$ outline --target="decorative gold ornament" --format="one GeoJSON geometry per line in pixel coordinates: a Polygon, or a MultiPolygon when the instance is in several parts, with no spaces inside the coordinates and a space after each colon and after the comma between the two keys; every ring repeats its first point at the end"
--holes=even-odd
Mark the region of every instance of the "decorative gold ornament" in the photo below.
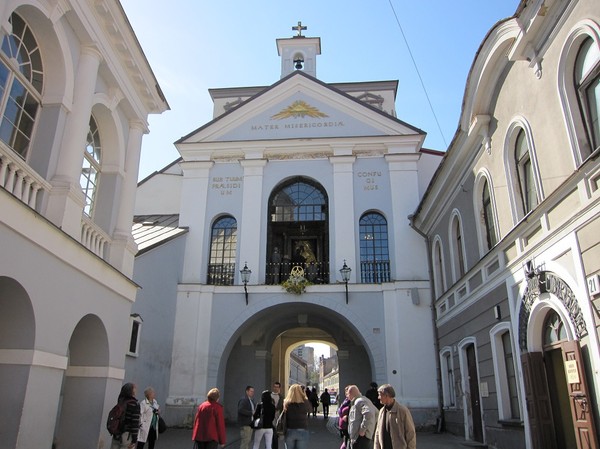
{"type": "Polygon", "coordinates": [[[313,284],[304,277],[304,269],[300,266],[296,266],[292,267],[289,278],[281,284],[284,289],[289,293],[292,293],[298,295],[302,294],[307,286],[311,285],[313,284]]]}
{"type": "Polygon", "coordinates": [[[302,118],[306,117],[319,118],[328,117],[328,115],[324,113],[320,112],[318,108],[311,106],[303,100],[297,100],[289,106],[278,113],[272,116],[271,119],[275,120],[279,120],[289,118],[302,118]]]}

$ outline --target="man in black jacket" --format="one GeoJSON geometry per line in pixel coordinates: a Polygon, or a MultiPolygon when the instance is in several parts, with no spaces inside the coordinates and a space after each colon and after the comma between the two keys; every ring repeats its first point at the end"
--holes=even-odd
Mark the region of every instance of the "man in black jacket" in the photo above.
{"type": "Polygon", "coordinates": [[[324,392],[320,395],[320,400],[323,406],[323,410],[324,418],[327,419],[328,417],[329,411],[329,407],[331,403],[331,398],[327,388],[325,388],[324,392]]]}
{"type": "Polygon", "coordinates": [[[254,412],[256,407],[253,400],[254,392],[254,388],[248,384],[245,391],[245,395],[238,401],[238,412],[237,419],[240,430],[240,449],[249,449],[253,431],[251,426],[254,412]]]}

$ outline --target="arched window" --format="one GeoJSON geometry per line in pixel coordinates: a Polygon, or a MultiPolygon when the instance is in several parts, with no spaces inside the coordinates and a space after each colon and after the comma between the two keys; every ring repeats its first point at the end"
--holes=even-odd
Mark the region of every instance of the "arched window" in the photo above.
{"type": "Polygon", "coordinates": [[[554,345],[558,342],[568,339],[567,333],[564,324],[559,316],[554,310],[547,315],[545,319],[543,329],[543,343],[546,347],[554,345]]]}
{"type": "Polygon", "coordinates": [[[359,221],[360,245],[361,283],[374,283],[389,282],[391,278],[390,269],[387,221],[381,214],[374,212],[370,212],[363,215],[359,221]]]}
{"type": "Polygon", "coordinates": [[[525,132],[521,129],[518,133],[515,145],[515,164],[522,210],[524,215],[528,214],[532,210],[537,206],[538,202],[537,194],[535,186],[533,167],[529,148],[525,132]]]}
{"type": "MultiPolygon", "coordinates": [[[[577,54],[574,70],[574,80],[578,98],[579,105],[590,145],[592,151],[600,147],[600,125],[599,121],[600,109],[600,50],[592,38],[588,37],[583,42],[577,54]]],[[[590,154],[582,154],[583,161],[590,154]]]]}
{"type": "Polygon", "coordinates": [[[86,145],[84,153],[83,165],[80,178],[80,183],[85,199],[84,213],[89,216],[93,216],[95,197],[101,170],[101,147],[99,134],[97,125],[94,116],[90,117],[89,128],[86,145]]]}
{"type": "Polygon", "coordinates": [[[214,285],[233,285],[234,281],[237,246],[237,222],[233,217],[229,216],[219,218],[215,221],[212,227],[207,283],[214,285]]]}
{"type": "Polygon", "coordinates": [[[37,42],[30,28],[19,15],[13,13],[9,20],[12,26],[12,33],[3,38],[0,55],[0,139],[24,159],[26,159],[30,148],[36,118],[40,107],[43,82],[42,60],[37,42]]]}
{"type": "Polygon", "coordinates": [[[433,260],[434,280],[434,284],[436,291],[435,293],[438,298],[445,292],[446,286],[444,271],[443,256],[441,241],[439,237],[434,240],[433,249],[433,260]]]}
{"type": "Polygon", "coordinates": [[[491,196],[489,186],[487,179],[484,178],[482,188],[481,209],[483,226],[485,231],[485,235],[487,247],[488,251],[497,244],[497,235],[495,225],[491,196]]]}
{"type": "Polygon", "coordinates": [[[453,271],[454,270],[455,281],[461,278],[466,272],[466,267],[464,251],[464,246],[461,223],[458,215],[454,215],[452,219],[450,238],[452,245],[453,271]]]}
{"type": "Polygon", "coordinates": [[[320,284],[329,282],[328,239],[328,200],[325,189],[318,183],[308,177],[296,177],[284,181],[274,189],[269,199],[269,208],[267,242],[267,257],[266,284],[277,284],[287,279],[293,266],[299,266],[304,269],[306,278],[311,282],[320,284]]]}

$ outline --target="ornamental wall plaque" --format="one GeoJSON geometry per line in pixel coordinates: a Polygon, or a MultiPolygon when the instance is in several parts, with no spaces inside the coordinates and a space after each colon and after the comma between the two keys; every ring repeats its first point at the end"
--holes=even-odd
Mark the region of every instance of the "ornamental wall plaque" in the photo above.
{"type": "Polygon", "coordinates": [[[577,338],[580,339],[587,334],[586,324],[576,297],[566,282],[551,272],[543,271],[529,273],[527,280],[527,288],[521,301],[521,306],[519,314],[519,344],[521,351],[527,352],[527,327],[533,305],[539,298],[542,293],[550,293],[556,296],[563,304],[568,312],[568,316],[574,325],[577,338]]]}

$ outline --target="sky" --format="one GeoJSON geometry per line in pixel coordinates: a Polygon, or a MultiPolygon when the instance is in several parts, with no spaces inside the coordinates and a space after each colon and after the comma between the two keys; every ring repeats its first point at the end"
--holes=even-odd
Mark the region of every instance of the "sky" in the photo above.
{"type": "Polygon", "coordinates": [[[231,87],[268,86],[280,80],[281,67],[276,45],[276,38],[289,38],[297,33],[291,29],[300,21],[308,28],[302,35],[321,38],[321,55],[317,57],[317,78],[326,83],[399,80],[396,104],[397,118],[428,133],[423,147],[444,151],[457,129],[466,80],[476,53],[486,34],[497,22],[515,14],[519,0],[361,0],[230,0],[226,1],[186,0],[120,0],[171,109],[162,114],[149,116],[150,134],[143,136],[139,180],[161,169],[180,156],[172,143],[212,120],[213,104],[207,89],[231,87]]]}

